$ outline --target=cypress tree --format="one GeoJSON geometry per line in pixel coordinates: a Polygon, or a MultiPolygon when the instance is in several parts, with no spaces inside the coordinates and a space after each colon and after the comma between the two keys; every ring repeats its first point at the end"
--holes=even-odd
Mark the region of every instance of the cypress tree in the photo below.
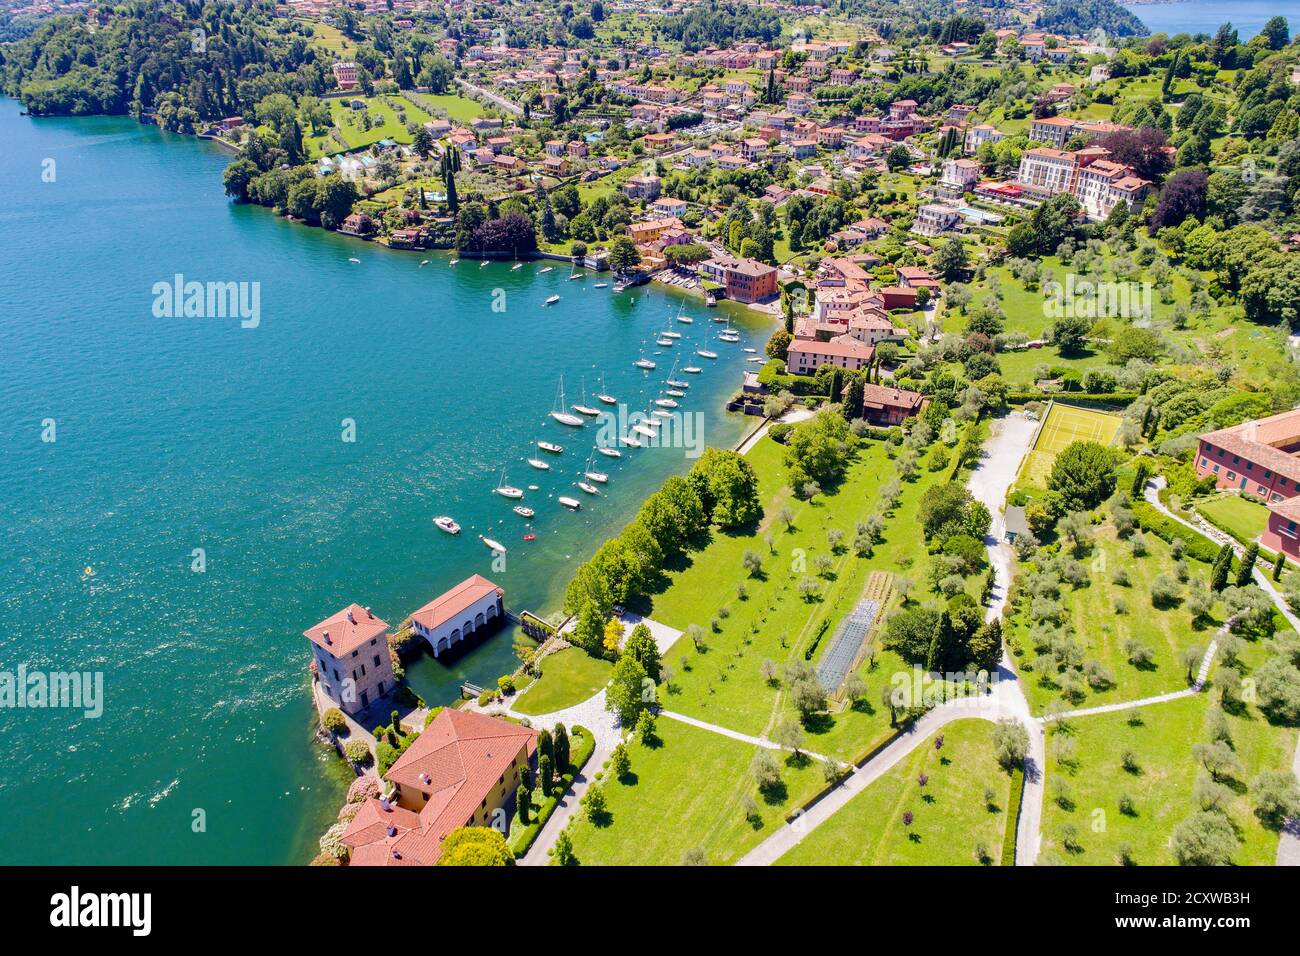
{"type": "Polygon", "coordinates": [[[1252,571],[1258,556],[1259,548],[1257,542],[1251,542],[1246,549],[1239,564],[1235,582],[1236,586],[1243,587],[1252,582],[1252,571]]]}
{"type": "Polygon", "coordinates": [[[570,744],[566,729],[563,724],[557,724],[554,731],[553,747],[556,772],[561,775],[569,771],[570,757],[570,744]]]}
{"type": "Polygon", "coordinates": [[[552,757],[543,754],[539,761],[539,776],[540,787],[544,796],[549,797],[553,788],[554,777],[552,757]]]}
{"type": "Polygon", "coordinates": [[[553,739],[551,734],[547,729],[543,729],[539,732],[538,743],[538,753],[544,757],[553,758],[554,752],[553,739]]]}
{"type": "Polygon", "coordinates": [[[1283,569],[1285,565],[1285,555],[1279,551],[1273,569],[1272,577],[1275,582],[1280,581],[1283,569]]]}
{"type": "Polygon", "coordinates": [[[1222,591],[1226,587],[1232,558],[1232,549],[1230,545],[1225,543],[1220,550],[1212,566],[1210,578],[1211,589],[1216,592],[1222,591]]]}
{"type": "Polygon", "coordinates": [[[1134,500],[1139,500],[1142,496],[1148,476],[1148,467],[1146,461],[1139,461],[1133,483],[1130,493],[1130,497],[1134,500]]]}
{"type": "Polygon", "coordinates": [[[516,797],[516,805],[517,815],[520,823],[525,825],[529,822],[528,817],[528,811],[530,799],[530,795],[525,785],[521,783],[517,790],[516,797]]]}

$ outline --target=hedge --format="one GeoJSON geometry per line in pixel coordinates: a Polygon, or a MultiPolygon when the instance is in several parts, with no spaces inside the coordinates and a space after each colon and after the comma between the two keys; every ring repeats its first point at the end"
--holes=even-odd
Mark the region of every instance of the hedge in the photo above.
{"type": "Polygon", "coordinates": [[[759,372],[757,380],[760,385],[779,388],[797,396],[827,397],[819,389],[819,382],[815,376],[792,375],[782,371],[784,364],[778,358],[767,362],[759,372]]]}
{"type": "Polygon", "coordinates": [[[1115,406],[1126,407],[1139,397],[1139,393],[1132,392],[1099,393],[1067,392],[1023,392],[1007,394],[1007,403],[1017,405],[1035,401],[1061,400],[1071,404],[1090,406],[1115,406]]]}
{"type": "Polygon", "coordinates": [[[1176,537],[1183,541],[1186,555],[1206,563],[1213,564],[1221,548],[1210,539],[1196,531],[1166,516],[1145,500],[1131,502],[1131,507],[1136,523],[1142,530],[1153,534],[1171,544],[1176,537]]]}
{"type": "Polygon", "coordinates": [[[1015,861],[1018,824],[1024,786],[1024,775],[1022,767],[1016,767],[1012,772],[1012,781],[1007,812],[1007,817],[1001,856],[1001,866],[1015,866],[1015,861]]]}
{"type": "Polygon", "coordinates": [[[590,731],[579,725],[574,725],[570,730],[570,742],[578,744],[570,753],[570,769],[558,777],[551,796],[545,799],[541,806],[531,817],[529,823],[517,829],[512,825],[508,840],[508,847],[517,859],[521,858],[535,841],[541,829],[553,814],[561,798],[571,787],[576,775],[587,763],[595,749],[594,737],[590,731]]]}

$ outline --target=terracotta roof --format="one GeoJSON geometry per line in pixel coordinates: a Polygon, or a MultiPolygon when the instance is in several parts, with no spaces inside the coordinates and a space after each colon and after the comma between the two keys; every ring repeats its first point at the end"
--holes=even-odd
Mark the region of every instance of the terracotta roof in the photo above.
{"type": "Polygon", "coordinates": [[[1300,483],[1300,458],[1275,446],[1300,444],[1300,409],[1260,419],[1201,435],[1202,440],[1231,454],[1237,455],[1300,483]]]}
{"type": "Polygon", "coordinates": [[[369,643],[372,639],[384,635],[388,628],[387,623],[377,617],[366,608],[353,603],[303,633],[307,638],[336,658],[340,658],[369,643]]]}
{"type": "Polygon", "coordinates": [[[925,398],[919,393],[887,386],[865,383],[863,387],[863,401],[864,407],[878,408],[895,408],[911,411],[918,409],[925,398]]]}
{"type": "Polygon", "coordinates": [[[492,592],[503,593],[501,588],[480,575],[475,574],[420,608],[411,615],[411,621],[427,629],[432,630],[453,619],[492,592]]]}
{"type": "Polygon", "coordinates": [[[1300,497],[1293,497],[1269,505],[1269,509],[1280,517],[1292,521],[1300,521],[1300,497]]]}
{"type": "Polygon", "coordinates": [[[817,356],[826,356],[856,358],[864,360],[870,360],[874,353],[874,349],[855,339],[845,339],[826,342],[820,342],[805,340],[795,340],[790,343],[788,349],[789,353],[799,353],[817,356]]]}

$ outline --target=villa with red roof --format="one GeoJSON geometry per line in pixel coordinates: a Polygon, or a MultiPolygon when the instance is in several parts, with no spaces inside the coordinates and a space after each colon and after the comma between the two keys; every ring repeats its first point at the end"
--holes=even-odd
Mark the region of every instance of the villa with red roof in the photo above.
{"type": "Polygon", "coordinates": [[[448,708],[441,711],[384,775],[394,789],[390,797],[367,799],[340,839],[351,848],[350,866],[416,866],[436,864],[442,852],[442,840],[455,829],[466,826],[492,826],[508,822],[514,796],[525,770],[533,767],[537,751],[538,731],[494,717],[448,708]]]}
{"type": "Polygon", "coordinates": [[[427,642],[435,657],[449,650],[482,628],[499,624],[504,618],[503,589],[476,573],[411,614],[411,621],[414,631],[427,642]]]}
{"type": "Polygon", "coordinates": [[[1300,409],[1296,409],[1201,435],[1195,466],[1198,478],[1215,477],[1217,488],[1243,491],[1272,504],[1300,495],[1300,409]]]}
{"type": "Polygon", "coordinates": [[[394,688],[395,681],[387,638],[388,625],[367,609],[353,603],[303,633],[313,645],[313,661],[320,688],[345,713],[354,714],[365,709],[394,688]]]}

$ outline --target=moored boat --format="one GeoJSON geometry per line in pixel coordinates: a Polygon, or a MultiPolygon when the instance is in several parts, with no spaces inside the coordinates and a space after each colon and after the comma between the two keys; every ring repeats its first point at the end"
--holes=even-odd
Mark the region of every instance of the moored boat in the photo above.
{"type": "Polygon", "coordinates": [[[591,495],[595,495],[599,494],[598,488],[586,482],[578,482],[577,485],[583,492],[591,495]]]}
{"type": "Polygon", "coordinates": [[[542,451],[553,454],[561,454],[564,450],[563,446],[545,441],[537,441],[537,447],[542,451]]]}
{"type": "Polygon", "coordinates": [[[552,305],[560,300],[560,296],[557,294],[549,297],[545,300],[544,305],[552,305]]]}
{"type": "Polygon", "coordinates": [[[712,360],[718,358],[717,353],[707,350],[702,349],[697,351],[696,354],[707,359],[712,360]]]}
{"type": "Polygon", "coordinates": [[[488,548],[495,552],[505,554],[507,550],[504,545],[501,544],[493,539],[484,536],[480,534],[478,537],[488,548]]]}
{"type": "Polygon", "coordinates": [[[615,448],[601,447],[597,447],[597,452],[608,457],[616,458],[620,458],[622,454],[621,451],[615,448]]]}
{"type": "Polygon", "coordinates": [[[458,535],[461,529],[460,525],[453,519],[449,516],[436,516],[433,520],[434,525],[445,532],[452,535],[458,535]]]}
{"type": "Polygon", "coordinates": [[[575,510],[581,508],[581,501],[575,498],[567,496],[558,496],[557,501],[565,507],[575,510]]]}
{"type": "Polygon", "coordinates": [[[517,514],[527,519],[532,519],[535,515],[535,510],[530,507],[520,505],[514,507],[512,510],[517,514]]]}
{"type": "Polygon", "coordinates": [[[694,366],[688,366],[683,369],[684,372],[688,374],[698,374],[702,372],[702,368],[694,366]]]}

